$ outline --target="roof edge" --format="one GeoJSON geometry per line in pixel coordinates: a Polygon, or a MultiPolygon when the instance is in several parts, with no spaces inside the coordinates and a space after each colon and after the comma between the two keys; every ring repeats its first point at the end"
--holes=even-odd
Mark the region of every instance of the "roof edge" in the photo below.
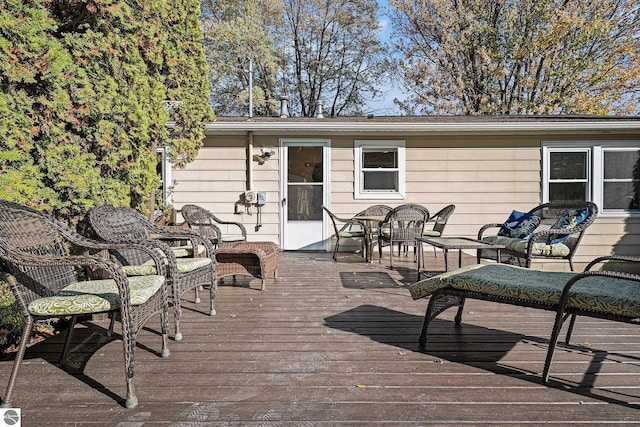
{"type": "Polygon", "coordinates": [[[640,119],[583,120],[571,120],[508,121],[458,122],[452,123],[429,121],[430,122],[400,121],[388,122],[372,121],[314,121],[294,122],[285,120],[269,122],[253,121],[223,121],[208,123],[205,127],[205,135],[230,134],[243,134],[250,131],[255,134],[276,135],[298,134],[302,133],[314,135],[331,133],[338,134],[384,134],[391,133],[401,135],[428,134],[513,134],[589,132],[608,133],[640,133],[640,119]]]}

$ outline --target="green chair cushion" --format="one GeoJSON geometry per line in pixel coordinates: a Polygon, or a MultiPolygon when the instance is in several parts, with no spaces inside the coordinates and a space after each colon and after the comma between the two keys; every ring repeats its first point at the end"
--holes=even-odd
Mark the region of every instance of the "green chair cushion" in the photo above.
{"type": "MultiPolygon", "coordinates": [[[[538,242],[535,242],[532,251],[532,255],[536,256],[559,257],[563,257],[569,255],[570,251],[569,247],[562,243],[551,244],[542,241],[538,242]]],[[[486,236],[481,239],[483,240],[492,243],[504,245],[506,249],[525,255],[527,250],[528,240],[526,239],[520,239],[503,236],[486,236]]]]}
{"type": "Polygon", "coordinates": [[[440,237],[441,235],[441,233],[437,231],[431,230],[424,230],[423,235],[423,236],[432,237],[440,237]]]}
{"type": "MultiPolygon", "coordinates": [[[[221,238],[222,243],[226,243],[239,242],[246,241],[246,237],[242,235],[226,235],[221,238]]],[[[217,238],[211,238],[210,240],[214,245],[220,243],[217,238]]]]}
{"type": "MultiPolygon", "coordinates": [[[[178,272],[183,273],[190,272],[202,267],[208,265],[213,261],[208,257],[199,257],[197,258],[176,258],[178,272]]],[[[122,267],[127,276],[136,276],[155,275],[157,273],[154,261],[150,260],[140,265],[127,265],[122,267]]]]}
{"type": "MultiPolygon", "coordinates": [[[[75,282],[61,290],[56,296],[46,297],[35,300],[29,304],[28,309],[31,314],[44,316],[89,314],[109,311],[118,309],[120,305],[119,294],[114,280],[109,279],[75,282]]],[[[144,303],[164,285],[166,279],[162,276],[152,275],[130,277],[129,282],[131,305],[139,305],[144,303]]]]}
{"type": "MultiPolygon", "coordinates": [[[[182,245],[184,246],[170,247],[176,258],[181,258],[192,257],[194,256],[193,247],[192,245],[182,245]]],[[[198,255],[202,254],[206,251],[204,245],[198,245],[198,255]]]]}
{"type": "Polygon", "coordinates": [[[185,273],[193,271],[202,267],[210,265],[212,263],[212,259],[209,257],[199,257],[195,258],[183,258],[177,259],[177,267],[179,273],[185,273]]]}
{"type": "MultiPolygon", "coordinates": [[[[437,290],[449,287],[456,289],[552,305],[558,304],[565,284],[576,273],[533,270],[504,264],[470,266],[417,282],[409,288],[412,298],[416,299],[427,297],[437,290]]],[[[571,307],[598,312],[631,317],[640,317],[640,283],[634,281],[615,279],[599,276],[583,278],[571,289],[567,305],[571,307]]]]}
{"type": "Polygon", "coordinates": [[[355,237],[364,237],[364,231],[360,230],[355,230],[351,231],[345,230],[339,232],[340,237],[346,238],[355,237]]]}
{"type": "Polygon", "coordinates": [[[222,242],[234,242],[245,241],[246,239],[246,237],[242,235],[224,235],[222,238],[222,242]]]}
{"type": "MultiPolygon", "coordinates": [[[[532,253],[535,256],[558,257],[563,257],[569,255],[570,250],[564,243],[548,244],[545,242],[534,242],[532,253]]],[[[526,253],[528,241],[524,240],[518,240],[509,244],[507,248],[515,252],[524,254],[526,253]]]]}

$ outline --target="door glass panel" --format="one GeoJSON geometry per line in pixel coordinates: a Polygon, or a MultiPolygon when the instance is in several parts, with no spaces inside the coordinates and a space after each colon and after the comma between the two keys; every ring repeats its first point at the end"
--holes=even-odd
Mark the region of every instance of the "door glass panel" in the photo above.
{"type": "Polygon", "coordinates": [[[311,147],[288,147],[288,182],[322,182],[322,147],[315,146],[311,147]]]}
{"type": "Polygon", "coordinates": [[[288,186],[288,200],[287,204],[288,214],[289,221],[297,221],[322,220],[322,186],[312,185],[294,185],[292,184],[288,186]]]}
{"type": "Polygon", "coordinates": [[[288,148],[288,158],[287,173],[288,185],[287,212],[289,221],[322,221],[323,185],[323,146],[293,146],[288,148]]]}

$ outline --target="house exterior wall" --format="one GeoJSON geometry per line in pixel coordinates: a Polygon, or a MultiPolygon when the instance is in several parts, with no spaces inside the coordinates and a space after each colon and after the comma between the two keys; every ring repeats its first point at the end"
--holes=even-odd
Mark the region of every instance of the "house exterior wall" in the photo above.
{"type": "MultiPolygon", "coordinates": [[[[173,169],[174,186],[172,195],[174,208],[178,210],[185,204],[196,204],[211,211],[222,220],[238,222],[245,226],[250,241],[268,241],[279,242],[279,162],[278,153],[261,165],[253,160],[253,184],[250,189],[247,177],[247,138],[234,136],[220,140],[206,139],[195,160],[184,169],[173,169]],[[248,208],[242,203],[244,192],[248,189],[267,192],[267,204],[261,209],[261,226],[257,231],[258,215],[256,206],[248,208]],[[242,213],[236,213],[236,205],[241,207],[242,213]]],[[[278,147],[278,139],[274,138],[269,146],[265,140],[262,145],[254,145],[251,158],[261,155],[260,148],[269,147],[278,147]]],[[[237,230],[230,226],[229,233],[237,235],[237,230]]],[[[178,222],[183,220],[178,211],[178,222]]]]}
{"type": "MultiPolygon", "coordinates": [[[[406,136],[390,134],[371,137],[364,135],[322,135],[331,141],[331,163],[329,207],[337,216],[348,217],[373,204],[399,205],[405,203],[418,203],[427,207],[432,214],[448,204],[456,204],[456,209],[448,223],[444,235],[476,237],[480,227],[488,223],[502,223],[513,209],[528,210],[541,203],[542,179],[542,146],[545,141],[584,140],[590,136],[519,135],[505,136],[460,135],[456,136],[406,136]],[[404,200],[354,199],[354,140],[404,140],[406,145],[406,196],[404,200]]],[[[248,164],[246,160],[248,139],[246,135],[207,137],[195,161],[182,170],[173,170],[174,185],[173,198],[176,210],[186,203],[194,203],[210,210],[223,219],[240,222],[246,226],[250,240],[280,241],[280,193],[279,170],[280,166],[279,137],[272,135],[252,136],[252,183],[248,183],[248,164]],[[235,204],[240,204],[242,195],[250,184],[252,190],[267,192],[267,204],[262,208],[260,228],[256,228],[258,216],[255,207],[240,213],[234,213],[235,204]],[[273,148],[277,153],[264,162],[258,162],[261,148],[273,148]]],[[[588,230],[574,259],[577,270],[593,258],[609,254],[631,255],[640,253],[640,217],[601,215],[588,230]]],[[[539,268],[564,270],[568,268],[567,262],[537,261],[539,268]]],[[[613,140],[635,140],[628,135],[606,135],[613,140]]],[[[318,139],[302,135],[286,135],[287,139],[318,139]]],[[[600,135],[594,139],[602,140],[604,136],[600,135]]]]}

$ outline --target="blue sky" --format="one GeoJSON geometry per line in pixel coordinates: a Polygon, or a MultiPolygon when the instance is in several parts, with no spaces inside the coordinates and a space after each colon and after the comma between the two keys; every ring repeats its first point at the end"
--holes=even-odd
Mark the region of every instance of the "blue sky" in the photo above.
{"type": "MultiPolygon", "coordinates": [[[[381,116],[390,115],[399,115],[399,110],[394,106],[393,101],[395,97],[402,99],[403,95],[402,91],[396,87],[391,85],[382,89],[384,93],[382,100],[377,102],[369,102],[367,113],[381,116]]],[[[381,34],[381,38],[383,42],[387,42],[389,37],[390,27],[386,14],[386,10],[388,7],[388,0],[377,0],[380,7],[380,12],[379,16],[380,24],[382,29],[381,34]]]]}

